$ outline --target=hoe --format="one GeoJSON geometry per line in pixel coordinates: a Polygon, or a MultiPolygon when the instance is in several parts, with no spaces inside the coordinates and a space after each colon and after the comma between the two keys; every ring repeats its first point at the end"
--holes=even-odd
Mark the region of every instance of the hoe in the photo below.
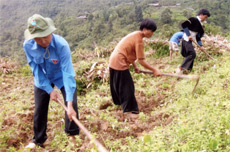
{"type": "MultiPolygon", "coordinates": [[[[197,75],[183,75],[168,73],[160,73],[164,76],[175,77],[179,78],[183,78],[187,79],[196,80],[196,83],[192,92],[193,93],[195,89],[199,82],[199,76],[197,75]]],[[[141,73],[145,73],[152,74],[154,73],[152,71],[148,71],[140,70],[141,73]]]]}
{"type": "MultiPolygon", "coordinates": [[[[72,116],[73,121],[78,125],[81,130],[82,128],[82,130],[87,137],[93,142],[94,142],[94,143],[97,147],[99,151],[100,152],[108,152],[104,146],[96,139],[94,139],[96,138],[92,136],[88,130],[84,127],[82,123],[80,123],[80,121],[74,116],[72,116]]],[[[58,99],[57,99],[59,104],[63,107],[66,112],[67,112],[67,107],[58,99]]]]}

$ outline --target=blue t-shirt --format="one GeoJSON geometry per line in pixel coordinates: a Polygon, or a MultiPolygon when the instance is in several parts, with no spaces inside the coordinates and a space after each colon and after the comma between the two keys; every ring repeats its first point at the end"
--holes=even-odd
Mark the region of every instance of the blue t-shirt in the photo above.
{"type": "Polygon", "coordinates": [[[184,33],[182,32],[178,32],[174,34],[173,35],[170,40],[172,42],[178,43],[176,44],[179,45],[180,39],[182,39],[184,33]]]}
{"type": "Polygon", "coordinates": [[[49,52],[48,52],[34,41],[35,40],[24,41],[23,45],[24,49],[27,59],[27,61],[31,68],[34,78],[34,80],[35,86],[45,91],[49,94],[53,91],[53,89],[51,85],[52,84],[56,85],[59,89],[63,87],[64,86],[66,93],[66,101],[73,101],[73,95],[76,88],[76,83],[74,78],[75,74],[73,67],[71,58],[71,54],[69,46],[66,40],[60,36],[58,35],[52,34],[52,40],[48,47],[49,52]],[[45,54],[47,58],[49,53],[49,58],[45,59],[43,55],[45,54]]]}

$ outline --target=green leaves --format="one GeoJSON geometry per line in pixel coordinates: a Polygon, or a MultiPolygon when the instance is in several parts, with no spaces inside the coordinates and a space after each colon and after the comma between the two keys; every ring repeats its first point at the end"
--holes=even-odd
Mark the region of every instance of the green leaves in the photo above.
{"type": "Polygon", "coordinates": [[[209,148],[212,150],[216,150],[218,145],[218,144],[217,140],[213,139],[210,139],[209,144],[209,148]]]}
{"type": "Polygon", "coordinates": [[[151,136],[148,134],[144,136],[143,139],[144,143],[150,143],[151,141],[151,136]]]}

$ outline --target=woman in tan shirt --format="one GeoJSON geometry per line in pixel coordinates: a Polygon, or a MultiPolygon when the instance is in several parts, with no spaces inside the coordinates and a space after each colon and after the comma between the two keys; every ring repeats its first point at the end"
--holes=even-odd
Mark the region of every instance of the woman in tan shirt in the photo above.
{"type": "Polygon", "coordinates": [[[153,35],[154,31],[156,31],[157,27],[153,20],[149,19],[144,19],[141,23],[139,31],[132,32],[123,38],[117,45],[115,49],[112,53],[110,57],[109,63],[110,71],[110,88],[114,104],[122,106],[123,112],[134,118],[137,118],[139,111],[135,95],[134,83],[130,74],[129,69],[130,64],[133,65],[136,73],[139,73],[139,70],[135,63],[136,60],[144,67],[152,71],[156,76],[160,76],[161,74],[159,70],[153,67],[145,61],[144,49],[143,40],[144,37],[149,38],[153,35]]]}

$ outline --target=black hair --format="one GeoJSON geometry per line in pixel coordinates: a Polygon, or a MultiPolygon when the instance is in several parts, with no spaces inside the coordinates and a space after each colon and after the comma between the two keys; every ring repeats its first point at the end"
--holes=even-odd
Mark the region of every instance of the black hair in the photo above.
{"type": "Polygon", "coordinates": [[[198,12],[198,16],[199,15],[203,14],[201,15],[207,15],[209,18],[211,16],[210,12],[206,9],[202,9],[198,12]]]}
{"type": "Polygon", "coordinates": [[[157,26],[153,20],[148,18],[146,19],[145,19],[141,22],[140,27],[141,32],[145,27],[147,30],[153,30],[151,31],[155,32],[157,28],[157,26]]]}

